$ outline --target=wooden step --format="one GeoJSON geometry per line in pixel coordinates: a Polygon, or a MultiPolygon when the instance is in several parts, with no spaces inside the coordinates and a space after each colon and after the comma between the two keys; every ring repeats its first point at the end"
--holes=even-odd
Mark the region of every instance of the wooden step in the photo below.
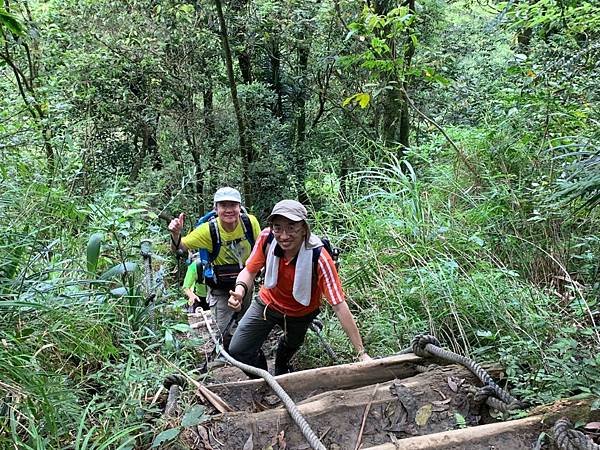
{"type": "Polygon", "coordinates": [[[409,438],[372,447],[365,448],[362,450],[396,450],[400,448],[404,450],[461,450],[465,449],[474,450],[505,449],[518,450],[529,450],[535,447],[539,436],[543,431],[549,432],[557,420],[562,417],[567,417],[574,422],[578,420],[595,420],[591,410],[592,399],[585,399],[579,400],[570,399],[557,402],[553,404],[536,408],[531,412],[535,415],[521,419],[472,427],[409,438]]]}
{"type": "MultiPolygon", "coordinates": [[[[404,378],[417,374],[416,366],[423,363],[423,359],[412,354],[407,354],[372,360],[371,361],[318,368],[290,373],[276,377],[277,381],[295,402],[300,402],[308,397],[324,392],[333,390],[354,388],[392,380],[404,378]]],[[[267,400],[266,406],[272,406],[279,403],[279,399],[274,396],[273,392],[263,379],[258,380],[248,380],[210,385],[210,389],[223,398],[237,410],[244,410],[253,411],[267,400]]]]}
{"type": "MultiPolygon", "coordinates": [[[[359,435],[365,447],[389,442],[387,434],[392,433],[407,436],[435,433],[456,427],[455,411],[459,411],[465,416],[469,416],[468,387],[478,381],[468,370],[460,366],[447,366],[400,380],[382,381],[352,389],[335,389],[312,396],[299,403],[297,407],[318,436],[322,436],[324,445],[338,445],[340,449],[354,448],[359,435]],[[368,408],[363,434],[360,432],[364,414],[368,408]],[[465,380],[456,392],[452,389],[465,380]],[[448,382],[449,377],[456,381],[448,382]]],[[[301,448],[306,443],[299,430],[285,409],[281,407],[256,413],[238,412],[217,416],[213,421],[213,431],[227,448],[238,448],[238,440],[253,434],[254,448],[263,448],[268,445],[276,434],[284,430],[289,448],[301,448]]]]}

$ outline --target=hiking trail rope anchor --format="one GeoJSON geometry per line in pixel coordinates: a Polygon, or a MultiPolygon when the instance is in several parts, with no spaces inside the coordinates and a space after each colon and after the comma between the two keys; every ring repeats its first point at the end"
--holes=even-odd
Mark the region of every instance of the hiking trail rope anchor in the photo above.
{"type": "Polygon", "coordinates": [[[553,431],[554,437],[556,444],[560,450],[600,450],[600,445],[596,444],[586,435],[582,432],[574,429],[572,423],[566,418],[561,418],[554,424],[553,431]]]}
{"type": "Polygon", "coordinates": [[[450,351],[440,348],[440,343],[434,336],[425,334],[418,334],[412,339],[411,346],[398,353],[401,354],[413,353],[418,356],[423,357],[435,356],[442,359],[459,364],[469,369],[485,386],[479,390],[474,400],[481,402],[485,401],[489,406],[501,412],[506,412],[522,408],[523,404],[495,383],[491,377],[479,364],[468,358],[450,351]]]}

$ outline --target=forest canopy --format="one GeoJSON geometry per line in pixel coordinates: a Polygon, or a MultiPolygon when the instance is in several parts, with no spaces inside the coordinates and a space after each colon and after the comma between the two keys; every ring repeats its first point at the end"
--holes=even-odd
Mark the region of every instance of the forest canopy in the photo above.
{"type": "MultiPolygon", "coordinates": [[[[319,0],[199,0],[188,3],[169,0],[4,0],[0,6],[0,375],[0,447],[41,448],[148,448],[161,424],[152,397],[173,364],[190,371],[198,365],[197,342],[184,338],[187,331],[177,267],[183,263],[170,253],[166,220],[183,211],[193,220],[212,208],[214,190],[229,184],[242,192],[245,205],[264,225],[272,205],[284,198],[296,198],[309,208],[312,228],[342,249],[341,279],[370,355],[391,355],[405,347],[416,332],[432,333],[449,348],[482,361],[502,363],[513,393],[534,405],[581,393],[600,394],[600,234],[600,4],[591,0],[319,0]],[[140,242],[150,242],[156,266],[152,284],[145,281],[140,242]]],[[[338,323],[326,321],[324,333],[345,362],[354,360],[351,348],[338,323]]],[[[330,363],[311,337],[298,356],[305,368],[330,363]]]]}

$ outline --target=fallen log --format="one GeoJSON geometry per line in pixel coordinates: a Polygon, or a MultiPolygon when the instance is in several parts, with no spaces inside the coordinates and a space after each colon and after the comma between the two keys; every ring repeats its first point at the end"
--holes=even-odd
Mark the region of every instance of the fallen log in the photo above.
{"type": "MultiPolygon", "coordinates": [[[[350,389],[374,384],[396,379],[401,379],[416,375],[424,366],[434,362],[442,365],[446,363],[432,359],[424,359],[411,354],[404,354],[378,359],[365,362],[311,369],[278,376],[277,380],[295,402],[301,402],[307,398],[326,391],[342,389],[350,389]]],[[[252,411],[260,411],[271,408],[281,403],[268,386],[265,381],[261,380],[247,380],[209,385],[212,391],[218,394],[237,410],[252,411]]],[[[490,375],[496,378],[502,374],[502,369],[498,366],[485,367],[490,375]]]]}
{"type": "Polygon", "coordinates": [[[529,450],[534,447],[540,434],[544,431],[548,432],[559,417],[567,417],[572,420],[594,420],[591,414],[591,399],[578,400],[568,399],[536,408],[531,412],[535,414],[527,418],[466,428],[404,439],[367,448],[362,450],[395,450],[399,448],[403,450],[461,450],[465,449],[474,450],[488,450],[492,448],[518,450],[529,450]]]}
{"type": "MultiPolygon", "coordinates": [[[[407,354],[378,359],[365,362],[331,366],[290,373],[276,377],[277,381],[295,402],[299,402],[313,395],[335,389],[348,389],[412,376],[418,373],[416,368],[417,364],[422,364],[425,360],[412,354],[407,354]]],[[[258,409],[265,409],[279,403],[278,399],[273,397],[273,393],[265,381],[261,379],[210,385],[210,389],[222,397],[237,410],[245,410],[254,411],[258,409]]]]}
{"type": "MultiPolygon", "coordinates": [[[[310,397],[297,405],[300,411],[318,435],[326,434],[322,441],[327,447],[336,445],[341,449],[354,448],[360,437],[365,447],[389,442],[388,433],[402,437],[440,432],[458,426],[454,412],[458,412],[468,420],[479,421],[479,411],[473,411],[469,399],[472,389],[477,380],[468,370],[461,366],[445,366],[405,379],[382,382],[375,390],[372,384],[353,389],[328,391],[310,397]],[[448,382],[449,377],[456,381],[448,382]],[[365,415],[367,404],[369,408],[365,415]]],[[[289,448],[301,448],[304,441],[298,429],[282,407],[256,413],[238,412],[215,417],[212,424],[214,433],[224,440],[226,448],[236,448],[244,442],[236,442],[252,433],[254,444],[262,448],[270,443],[277,432],[284,430],[289,448]]]]}

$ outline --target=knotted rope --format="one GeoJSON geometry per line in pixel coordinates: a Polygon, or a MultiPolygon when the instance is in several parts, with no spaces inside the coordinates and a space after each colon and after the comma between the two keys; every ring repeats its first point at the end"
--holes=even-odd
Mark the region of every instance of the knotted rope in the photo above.
{"type": "Polygon", "coordinates": [[[489,406],[502,412],[506,412],[523,407],[521,402],[512,396],[506,391],[496,384],[491,377],[480,365],[469,358],[441,348],[438,340],[434,336],[425,334],[418,334],[411,340],[411,346],[401,351],[400,354],[406,354],[411,352],[420,357],[428,357],[435,356],[444,360],[459,364],[467,368],[489,389],[483,390],[479,394],[482,402],[485,396],[485,401],[489,406]]]}
{"type": "Polygon", "coordinates": [[[182,375],[178,374],[169,374],[163,382],[163,386],[167,389],[168,393],[167,403],[166,403],[164,415],[168,417],[174,415],[177,410],[177,405],[180,393],[180,389],[185,387],[187,383],[186,379],[182,375]]]}
{"type": "Polygon", "coordinates": [[[555,424],[553,430],[554,437],[556,444],[560,450],[600,450],[600,445],[596,444],[586,435],[578,430],[574,430],[570,421],[566,418],[560,418],[555,424]]]}

